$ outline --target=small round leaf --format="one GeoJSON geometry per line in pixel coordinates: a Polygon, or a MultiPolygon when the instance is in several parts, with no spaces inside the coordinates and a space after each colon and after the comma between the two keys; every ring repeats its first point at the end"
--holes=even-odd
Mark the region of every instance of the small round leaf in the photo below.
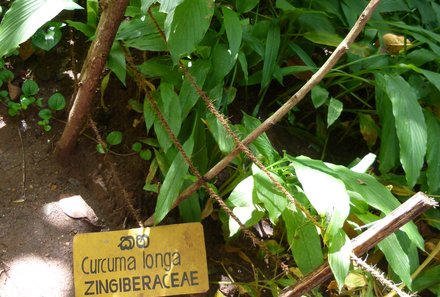
{"type": "Polygon", "coordinates": [[[99,144],[97,144],[96,148],[97,152],[101,154],[105,154],[106,152],[106,151],[104,147],[100,142],[99,144]]]}
{"type": "Polygon", "coordinates": [[[106,140],[109,145],[117,145],[121,143],[122,141],[122,133],[119,131],[113,131],[107,135],[106,140]]]}
{"type": "Polygon", "coordinates": [[[41,110],[40,110],[38,114],[40,118],[44,120],[48,120],[52,118],[52,112],[48,109],[43,109],[41,110]]]}
{"type": "Polygon", "coordinates": [[[151,159],[152,155],[152,152],[150,150],[146,149],[147,150],[143,150],[139,153],[141,158],[147,161],[151,159]]]}
{"type": "Polygon", "coordinates": [[[132,150],[136,152],[140,152],[142,148],[142,144],[138,142],[136,142],[132,144],[132,150]]]}
{"type": "Polygon", "coordinates": [[[48,105],[50,109],[55,110],[61,110],[65,108],[66,102],[64,96],[60,93],[54,93],[48,100],[48,105]]]}
{"type": "Polygon", "coordinates": [[[33,96],[37,94],[39,90],[39,86],[38,85],[35,81],[31,80],[27,80],[23,83],[22,88],[23,95],[28,96],[33,96]]]}

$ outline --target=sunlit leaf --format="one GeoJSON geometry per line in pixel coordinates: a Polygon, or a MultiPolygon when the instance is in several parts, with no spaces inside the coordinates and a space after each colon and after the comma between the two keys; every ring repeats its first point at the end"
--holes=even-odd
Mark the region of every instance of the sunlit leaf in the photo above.
{"type": "Polygon", "coordinates": [[[327,118],[327,127],[329,127],[338,119],[342,112],[343,108],[343,103],[337,99],[331,98],[329,102],[327,118]]]}
{"type": "Polygon", "coordinates": [[[427,130],[425,120],[422,109],[417,100],[417,96],[415,90],[400,76],[395,74],[391,75],[386,75],[377,74],[376,77],[379,87],[383,88],[392,103],[392,107],[400,150],[400,160],[406,174],[406,178],[409,186],[413,187],[416,183],[423,165],[426,152],[427,138],[427,130]]]}
{"type": "Polygon", "coordinates": [[[330,267],[337,282],[339,290],[343,287],[345,279],[348,273],[350,265],[350,257],[352,250],[351,241],[343,231],[344,230],[340,230],[335,234],[329,238],[329,248],[328,259],[330,267]]]}
{"type": "Polygon", "coordinates": [[[180,57],[185,54],[190,54],[195,48],[204,36],[210,25],[212,16],[214,11],[214,2],[205,0],[185,0],[175,8],[174,13],[168,13],[165,25],[165,30],[168,42],[168,47],[174,62],[177,62],[180,57]]]}
{"type": "MultiPolygon", "coordinates": [[[[254,193],[257,200],[264,204],[264,206],[268,213],[271,222],[275,224],[280,216],[287,206],[288,202],[286,197],[275,187],[273,183],[266,174],[253,164],[252,169],[254,181],[254,193]]],[[[273,173],[270,174],[277,180],[282,183],[281,179],[273,173]]]]}
{"type": "Polygon", "coordinates": [[[288,241],[296,264],[297,264],[303,274],[307,274],[323,263],[323,257],[320,238],[316,228],[311,222],[306,219],[302,213],[287,207],[282,214],[286,228],[288,241]]]}
{"type": "Polygon", "coordinates": [[[19,44],[29,39],[38,29],[57,15],[64,9],[81,9],[81,7],[71,0],[17,0],[12,2],[11,6],[6,13],[0,25],[0,57],[8,54],[12,51],[17,48],[19,44]]]}
{"type": "Polygon", "coordinates": [[[297,159],[291,163],[295,169],[295,172],[307,197],[320,216],[326,217],[329,222],[326,232],[327,235],[334,235],[341,229],[349,213],[349,198],[344,183],[332,176],[325,173],[325,172],[313,169],[297,159]],[[316,185],[317,181],[319,181],[319,186],[316,185]]]}

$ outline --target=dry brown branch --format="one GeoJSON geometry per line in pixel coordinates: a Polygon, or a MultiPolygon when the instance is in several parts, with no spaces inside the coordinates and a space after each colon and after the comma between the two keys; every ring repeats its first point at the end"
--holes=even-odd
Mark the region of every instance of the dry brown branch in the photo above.
{"type": "MultiPolygon", "coordinates": [[[[376,245],[382,240],[407,223],[415,218],[428,209],[437,206],[437,203],[423,193],[419,192],[413,196],[385,217],[379,220],[370,228],[352,240],[353,253],[357,256],[360,256],[376,245]]],[[[308,275],[298,283],[283,290],[279,297],[295,297],[300,296],[329,279],[332,275],[330,267],[328,263],[324,263],[314,271],[308,275]]]]}
{"type": "MultiPolygon", "coordinates": [[[[358,19],[356,23],[344,39],[338,46],[332,54],[319,70],[315,73],[305,85],[299,90],[280,108],[271,116],[267,119],[241,142],[242,145],[236,145],[233,151],[226,156],[213,167],[203,176],[203,180],[199,179],[181,193],[173,204],[172,209],[178,206],[182,201],[186,199],[203,186],[204,182],[210,180],[218,175],[222,170],[226,168],[233,159],[241,152],[243,147],[248,145],[278,122],[309,93],[311,89],[319,83],[345,53],[363,29],[380,1],[381,0],[371,0],[358,19]]],[[[154,220],[153,215],[144,222],[146,226],[153,224],[154,220]]]]}

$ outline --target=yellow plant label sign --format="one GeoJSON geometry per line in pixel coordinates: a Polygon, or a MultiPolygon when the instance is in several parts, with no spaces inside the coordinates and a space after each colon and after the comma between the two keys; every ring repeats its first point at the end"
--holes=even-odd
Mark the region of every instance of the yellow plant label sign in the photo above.
{"type": "Polygon", "coordinates": [[[203,228],[200,223],[182,224],[97,233],[79,234],[74,237],[73,246],[75,296],[92,296],[133,297],[162,296],[199,293],[207,291],[209,287],[203,228]]]}

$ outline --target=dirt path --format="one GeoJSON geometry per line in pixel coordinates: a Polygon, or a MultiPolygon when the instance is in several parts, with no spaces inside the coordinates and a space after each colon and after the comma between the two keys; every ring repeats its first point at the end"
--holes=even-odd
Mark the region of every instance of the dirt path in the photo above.
{"type": "Polygon", "coordinates": [[[81,179],[69,169],[62,168],[53,158],[52,153],[54,134],[44,134],[35,123],[11,119],[6,116],[6,109],[1,105],[0,110],[0,296],[4,297],[15,296],[73,296],[72,275],[72,237],[79,232],[89,232],[97,229],[85,221],[70,218],[60,208],[59,199],[74,195],[90,196],[90,191],[86,188],[87,183],[81,179]],[[23,190],[23,172],[25,172],[25,182],[23,190]],[[20,133],[23,140],[23,146],[20,140],[20,133]]]}

